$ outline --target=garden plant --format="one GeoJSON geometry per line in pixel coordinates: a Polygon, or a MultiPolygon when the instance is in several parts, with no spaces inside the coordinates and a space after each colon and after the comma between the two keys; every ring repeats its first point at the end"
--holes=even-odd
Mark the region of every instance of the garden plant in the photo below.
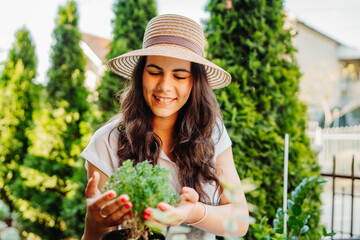
{"type": "Polygon", "coordinates": [[[316,210],[309,209],[307,205],[311,204],[315,196],[314,190],[318,185],[322,185],[326,182],[317,176],[313,176],[309,178],[304,178],[302,181],[290,194],[291,198],[287,200],[287,210],[285,213],[280,206],[277,210],[276,216],[273,221],[273,227],[267,226],[268,217],[266,216],[258,223],[253,225],[256,239],[261,240],[299,240],[306,239],[319,240],[325,237],[334,236],[334,233],[327,233],[325,227],[317,226],[313,227],[309,225],[309,220],[316,214],[316,210]],[[284,215],[286,215],[287,221],[287,230],[284,234],[284,215]]]}
{"type": "MultiPolygon", "coordinates": [[[[122,165],[117,172],[113,174],[103,188],[103,191],[114,190],[118,195],[127,194],[133,205],[131,215],[127,217],[127,218],[122,225],[123,232],[130,234],[123,239],[159,239],[153,237],[153,230],[158,231],[162,230],[151,224],[143,219],[143,212],[148,207],[156,208],[160,202],[165,202],[175,206],[178,200],[178,196],[174,191],[169,182],[169,175],[170,171],[159,166],[154,166],[147,161],[141,162],[134,167],[132,160],[127,160],[122,165]]],[[[167,216],[161,216],[161,211],[156,209],[154,213],[156,218],[165,217],[167,216]]],[[[168,221],[171,221],[171,217],[169,217],[168,221]]],[[[103,238],[106,239],[114,239],[112,238],[103,238]]],[[[116,233],[110,233],[110,235],[116,233]]]]}

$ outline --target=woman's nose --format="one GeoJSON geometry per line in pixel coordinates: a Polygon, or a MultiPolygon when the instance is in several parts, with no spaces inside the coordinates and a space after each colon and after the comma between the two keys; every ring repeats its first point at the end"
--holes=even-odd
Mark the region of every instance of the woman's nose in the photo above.
{"type": "Polygon", "coordinates": [[[163,91],[165,92],[170,90],[171,88],[172,82],[171,75],[169,74],[163,74],[159,80],[158,85],[158,87],[157,85],[159,91],[163,91]]]}

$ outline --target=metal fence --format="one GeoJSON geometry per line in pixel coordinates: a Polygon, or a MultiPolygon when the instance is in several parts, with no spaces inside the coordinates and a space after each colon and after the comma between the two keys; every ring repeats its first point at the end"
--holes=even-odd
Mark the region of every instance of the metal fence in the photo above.
{"type": "Polygon", "coordinates": [[[337,233],[334,239],[343,239],[347,238],[356,239],[360,239],[360,126],[322,129],[315,122],[311,122],[307,133],[311,141],[312,148],[319,152],[318,157],[318,162],[321,167],[321,172],[327,182],[321,197],[322,201],[322,210],[321,223],[325,225],[328,231],[332,231],[337,233]]]}

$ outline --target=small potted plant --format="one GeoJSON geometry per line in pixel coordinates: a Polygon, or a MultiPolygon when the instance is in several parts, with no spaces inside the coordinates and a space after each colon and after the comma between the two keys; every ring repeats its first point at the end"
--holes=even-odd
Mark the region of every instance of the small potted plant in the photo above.
{"type": "Polygon", "coordinates": [[[118,195],[123,194],[127,194],[133,204],[131,216],[128,216],[122,225],[122,229],[105,234],[102,238],[102,240],[119,239],[165,239],[163,235],[153,231],[152,225],[143,219],[143,212],[148,207],[156,208],[159,202],[165,202],[172,205],[176,204],[178,200],[178,196],[173,189],[169,181],[169,175],[170,171],[159,166],[154,166],[147,161],[139,163],[134,167],[132,160],[127,160],[122,165],[117,172],[112,175],[104,186],[103,191],[114,190],[118,195]]]}

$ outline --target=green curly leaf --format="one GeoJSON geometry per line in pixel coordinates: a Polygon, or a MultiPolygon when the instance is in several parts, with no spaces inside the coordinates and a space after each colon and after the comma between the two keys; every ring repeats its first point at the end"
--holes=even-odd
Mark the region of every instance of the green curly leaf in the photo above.
{"type": "MultiPolygon", "coordinates": [[[[145,208],[149,207],[156,208],[158,203],[165,202],[171,205],[175,205],[178,200],[178,196],[170,184],[169,175],[171,172],[168,170],[159,166],[154,166],[147,161],[141,162],[134,167],[132,160],[126,160],[118,170],[109,179],[102,190],[105,191],[112,190],[116,191],[117,195],[126,194],[128,195],[130,200],[133,204],[132,210],[133,214],[129,221],[134,220],[140,227],[141,231],[145,230],[144,228],[145,224],[142,216],[145,208]]],[[[170,221],[175,221],[173,217],[162,214],[157,211],[153,213],[165,222],[170,221]]],[[[152,226],[151,224],[147,224],[147,226],[152,226]]]]}

